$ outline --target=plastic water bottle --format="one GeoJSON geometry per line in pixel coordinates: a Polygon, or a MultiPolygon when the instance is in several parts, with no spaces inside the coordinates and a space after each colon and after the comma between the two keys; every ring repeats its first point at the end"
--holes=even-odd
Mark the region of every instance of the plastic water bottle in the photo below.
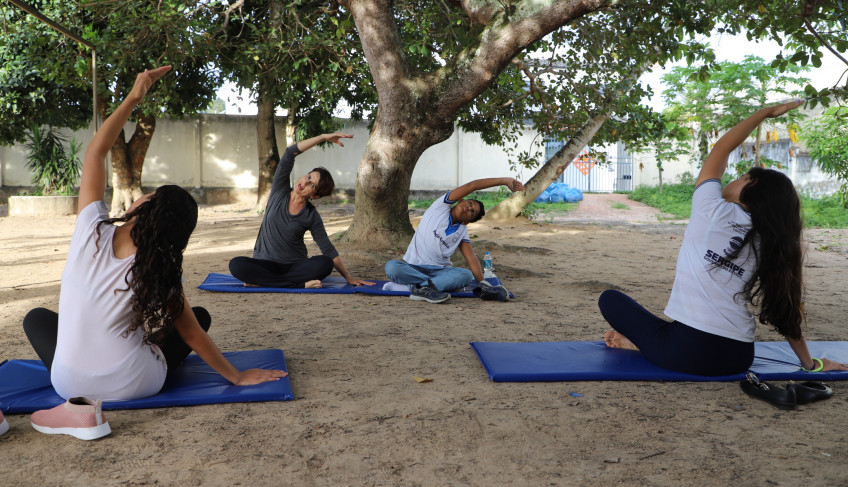
{"type": "Polygon", "coordinates": [[[495,277],[494,269],[491,255],[489,251],[486,251],[484,255],[483,264],[483,274],[484,278],[491,278],[495,277]]]}

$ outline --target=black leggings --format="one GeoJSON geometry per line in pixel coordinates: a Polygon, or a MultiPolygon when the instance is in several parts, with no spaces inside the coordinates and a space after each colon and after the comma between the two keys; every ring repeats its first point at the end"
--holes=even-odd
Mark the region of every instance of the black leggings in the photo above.
{"type": "Polygon", "coordinates": [[[242,256],[231,259],[229,269],[233,276],[245,283],[265,287],[294,288],[303,288],[305,283],[312,280],[321,280],[329,276],[333,269],[333,260],[329,257],[321,255],[311,257],[289,264],[283,264],[273,261],[251,258],[242,256]]]}
{"type": "Polygon", "coordinates": [[[706,376],[730,375],[747,371],[753,362],[754,354],[754,342],[744,342],[701,331],[676,321],[669,322],[654,315],[625,294],[615,290],[606,290],[600,297],[598,303],[603,316],[613,328],[631,341],[649,361],[661,367],[681,372],[706,376]]]}
{"type": "MultiPolygon", "coordinates": [[[[58,313],[44,308],[37,308],[30,311],[23,320],[23,328],[28,339],[39,357],[50,372],[56,348],[58,329],[58,313]]],[[[168,366],[169,373],[182,363],[192,350],[181,338],[175,327],[169,325],[162,340],[157,343],[164,355],[168,366]]],[[[192,310],[201,326],[205,331],[209,330],[211,323],[211,317],[206,309],[199,307],[193,307],[192,310]]]]}

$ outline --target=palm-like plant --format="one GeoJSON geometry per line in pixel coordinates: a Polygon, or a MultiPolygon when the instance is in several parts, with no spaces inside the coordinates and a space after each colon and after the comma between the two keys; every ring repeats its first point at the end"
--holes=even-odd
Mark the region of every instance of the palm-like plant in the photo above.
{"type": "Polygon", "coordinates": [[[34,193],[38,195],[71,195],[75,193],[75,189],[80,175],[81,165],[78,155],[82,146],[72,137],[67,148],[64,146],[69,142],[66,138],[52,127],[42,128],[38,126],[34,126],[27,135],[27,144],[28,154],[25,160],[25,165],[32,173],[32,182],[35,187],[34,193]]]}

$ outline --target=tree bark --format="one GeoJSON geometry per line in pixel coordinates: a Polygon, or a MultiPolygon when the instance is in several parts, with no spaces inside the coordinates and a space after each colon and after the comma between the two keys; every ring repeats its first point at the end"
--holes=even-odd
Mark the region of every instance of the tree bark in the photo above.
{"type": "Polygon", "coordinates": [[[265,209],[273,182],[273,177],[280,159],[276,137],[275,126],[275,100],[273,87],[277,80],[267,75],[262,75],[259,80],[257,91],[258,117],[257,126],[258,169],[259,179],[258,183],[257,200],[255,209],[260,211],[265,209]]]}
{"type": "Polygon", "coordinates": [[[139,112],[134,132],[128,143],[123,129],[111,149],[111,160],[113,172],[112,182],[113,192],[110,214],[116,216],[125,212],[133,202],[143,196],[141,181],[143,165],[150,142],[155,131],[156,118],[139,112]]]}
{"type": "Polygon", "coordinates": [[[524,191],[514,193],[487,212],[484,219],[491,220],[500,220],[513,218],[521,214],[525,207],[534,201],[551,183],[556,181],[563,172],[583,149],[609,117],[608,112],[593,117],[587,121],[561,149],[537,171],[525,185],[524,191]]]}
{"type": "Polygon", "coordinates": [[[412,173],[421,154],[428,148],[451,137],[458,111],[484,91],[522,50],[545,35],[573,20],[612,4],[612,0],[551,0],[520,3],[518,7],[505,12],[500,2],[467,0],[463,2],[466,11],[490,12],[476,20],[487,23],[478,39],[445,66],[430,73],[417,73],[406,63],[403,48],[394,19],[392,0],[340,0],[353,16],[378,95],[379,105],[372,133],[357,174],[355,213],[351,225],[341,238],[348,241],[369,242],[379,245],[396,245],[413,233],[407,212],[409,188],[412,173]]]}

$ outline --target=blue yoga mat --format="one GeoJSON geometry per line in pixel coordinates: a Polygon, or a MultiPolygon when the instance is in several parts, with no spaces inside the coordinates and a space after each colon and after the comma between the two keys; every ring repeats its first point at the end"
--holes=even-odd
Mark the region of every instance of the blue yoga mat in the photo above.
{"type": "Polygon", "coordinates": [[[237,293],[302,293],[325,294],[355,294],[355,286],[347,283],[345,278],[337,276],[329,277],[322,280],[322,288],[313,289],[297,288],[284,288],[264,287],[244,286],[244,283],[229,274],[217,273],[210,273],[204,281],[197,288],[209,291],[237,293]]]}
{"type": "MultiPolygon", "coordinates": [[[[396,296],[409,296],[411,292],[407,291],[383,290],[382,287],[387,283],[392,281],[384,281],[375,281],[377,285],[371,286],[358,286],[355,288],[357,293],[373,295],[396,296]]],[[[468,298],[475,297],[472,291],[476,285],[476,281],[472,281],[472,283],[460,290],[450,291],[451,297],[462,298],[468,298]]],[[[485,279],[492,285],[502,285],[501,281],[497,277],[485,279]]],[[[516,297],[510,292],[510,298],[516,297]]]]}
{"type": "MultiPolygon", "coordinates": [[[[653,364],[637,351],[608,348],[603,341],[581,341],[577,342],[531,342],[527,343],[475,342],[471,344],[492,381],[500,382],[633,380],[646,381],[687,381],[700,382],[723,381],[737,381],[745,378],[745,374],[711,377],[681,373],[662,368],[653,364]]],[[[751,369],[761,380],[810,380],[825,381],[848,380],[848,372],[805,372],[800,369],[799,361],[787,342],[755,342],[755,359],[751,369]]],[[[848,361],[848,341],[823,341],[819,342],[806,342],[813,357],[824,357],[844,362],[848,361]]]]}
{"type": "MultiPolygon", "coordinates": [[[[294,399],[288,377],[252,386],[234,386],[208,366],[197,355],[191,354],[168,378],[161,391],[154,396],[128,401],[103,402],[103,410],[136,409],[234,402],[284,401],[294,399]]],[[[0,365],[0,410],[5,413],[25,413],[51,408],[64,402],[51,385],[49,374],[40,360],[11,360],[0,365]]],[[[232,352],[223,353],[237,369],[257,368],[287,370],[283,351],[278,349],[232,352]]]]}

